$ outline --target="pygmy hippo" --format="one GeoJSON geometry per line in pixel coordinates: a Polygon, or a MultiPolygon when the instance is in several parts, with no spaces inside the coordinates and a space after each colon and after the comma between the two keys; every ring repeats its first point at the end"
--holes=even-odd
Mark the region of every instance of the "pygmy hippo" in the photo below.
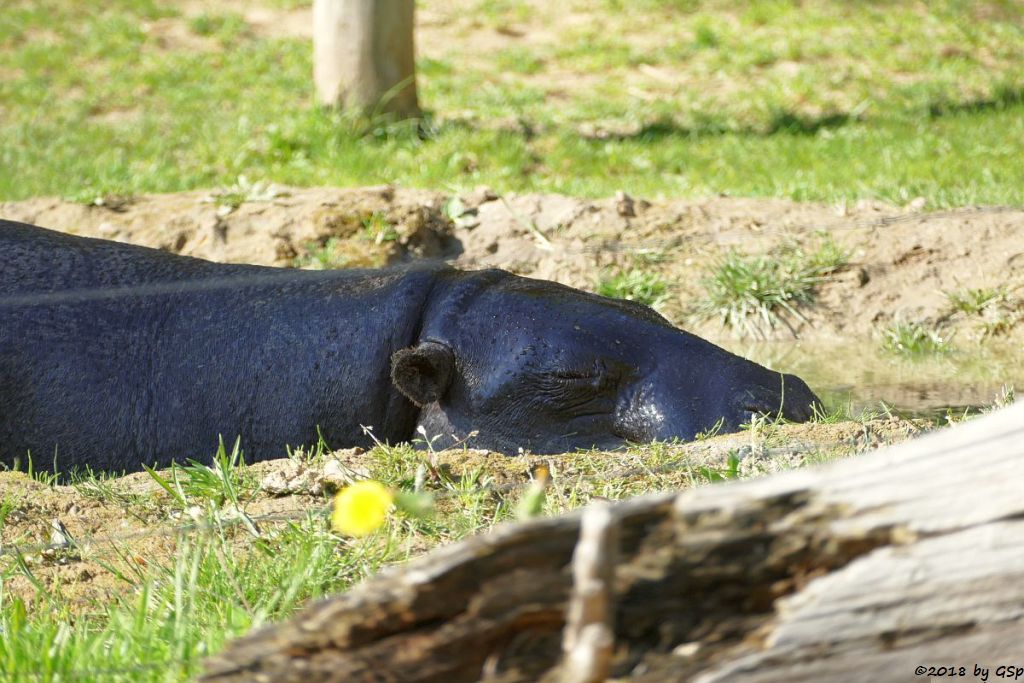
{"type": "Polygon", "coordinates": [[[818,400],[801,379],[763,368],[673,326],[650,308],[496,270],[462,271],[435,264],[388,270],[314,272],[210,262],[131,245],[74,236],[0,220],[0,462],[9,465],[30,455],[37,469],[139,470],[142,465],[209,456],[221,436],[229,443],[239,436],[249,461],[282,456],[286,447],[314,444],[320,435],[332,447],[368,445],[372,437],[394,443],[416,438],[420,426],[439,448],[468,438],[467,445],[503,452],[557,453],[582,448],[614,449],[627,443],[690,438],[717,425],[732,431],[758,413],[808,420],[818,400]]]}

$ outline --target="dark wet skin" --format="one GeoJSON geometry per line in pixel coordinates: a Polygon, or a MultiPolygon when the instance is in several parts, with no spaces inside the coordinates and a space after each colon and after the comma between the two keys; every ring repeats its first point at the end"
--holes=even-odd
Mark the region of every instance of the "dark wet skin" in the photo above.
{"type": "Polygon", "coordinates": [[[468,445],[505,452],[555,453],[593,447],[612,449],[630,442],[691,438],[721,422],[724,431],[736,429],[756,412],[806,421],[818,399],[801,379],[768,370],[675,328],[649,308],[499,271],[463,272],[438,265],[397,270],[312,272],[213,263],[105,241],[75,237],[0,220],[0,462],[10,465],[31,451],[36,469],[59,469],[130,470],[187,458],[207,459],[221,435],[227,443],[240,436],[249,461],[284,456],[286,446],[315,444],[318,430],[333,448],[373,443],[361,426],[372,426],[376,438],[394,443],[417,438],[420,425],[440,448],[475,433],[468,445]]]}
{"type": "Polygon", "coordinates": [[[453,349],[455,370],[439,401],[425,405],[420,421],[429,435],[442,435],[441,445],[450,443],[449,435],[463,436],[474,430],[480,432],[473,444],[510,453],[521,447],[537,453],[556,453],[583,447],[615,448],[630,442],[677,439],[688,440],[722,422],[723,431],[735,430],[755,413],[778,414],[795,421],[807,420],[817,399],[804,382],[795,376],[776,373],[727,352],[702,339],[673,327],[657,313],[639,304],[596,296],[544,281],[496,274],[454,315],[459,324],[446,324],[441,317],[429,316],[421,338],[453,349]]]}

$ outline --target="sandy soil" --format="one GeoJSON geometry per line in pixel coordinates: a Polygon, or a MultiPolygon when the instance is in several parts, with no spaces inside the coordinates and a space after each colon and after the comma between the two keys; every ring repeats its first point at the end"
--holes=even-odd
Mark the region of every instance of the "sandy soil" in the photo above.
{"type": "MultiPolygon", "coordinates": [[[[0,204],[0,216],[77,234],[136,243],[214,260],[284,266],[315,266],[323,260],[335,265],[373,267],[421,258],[442,259],[465,268],[496,267],[592,290],[603,275],[633,268],[660,274],[671,286],[671,296],[660,308],[670,319],[710,338],[729,336],[717,320],[701,320],[691,314],[704,293],[700,281],[726,252],[764,253],[790,242],[815,246],[825,231],[850,254],[850,263],[819,287],[816,304],[789,321],[801,339],[809,341],[845,341],[877,334],[895,319],[921,322],[960,339],[977,337],[998,319],[997,334],[1012,340],[1020,337],[1024,312],[1024,211],[989,207],[930,212],[866,202],[840,207],[783,200],[720,198],[650,202],[625,196],[596,201],[553,195],[498,196],[484,188],[459,197],[461,212],[444,208],[452,198],[440,193],[383,186],[353,189],[261,189],[262,200],[244,202],[232,210],[214,191],[99,199],[100,206],[47,198],[0,204]],[[1000,288],[1007,295],[978,315],[954,311],[945,293],[968,288],[1000,288]]],[[[769,335],[781,339],[793,337],[783,325],[769,335]]]]}

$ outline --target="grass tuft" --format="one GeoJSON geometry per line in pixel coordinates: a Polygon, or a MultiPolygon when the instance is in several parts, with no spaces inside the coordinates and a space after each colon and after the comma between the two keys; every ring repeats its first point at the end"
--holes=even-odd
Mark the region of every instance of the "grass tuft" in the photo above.
{"type": "Polygon", "coordinates": [[[398,239],[399,235],[394,225],[390,223],[386,215],[380,212],[376,212],[362,221],[363,229],[362,238],[379,246],[384,242],[392,242],[398,239]]]}
{"type": "Polygon", "coordinates": [[[604,297],[623,299],[637,302],[655,308],[664,303],[668,298],[669,284],[657,274],[644,272],[638,269],[631,269],[613,274],[607,274],[600,279],[596,289],[597,293],[604,297]]]}
{"type": "Polygon", "coordinates": [[[949,353],[952,349],[950,340],[941,336],[934,330],[921,323],[897,320],[883,331],[882,345],[887,351],[911,358],[918,358],[949,353]]]}
{"type": "Polygon", "coordinates": [[[350,259],[343,249],[344,242],[332,236],[322,246],[314,243],[307,245],[307,253],[294,259],[293,265],[297,268],[317,270],[330,270],[344,268],[349,265],[350,259]]]}
{"type": "Polygon", "coordinates": [[[1024,316],[1024,302],[1011,295],[1006,285],[992,288],[970,288],[945,293],[948,301],[954,311],[978,318],[978,329],[982,337],[985,338],[1007,333],[1020,323],[1024,316]]]}
{"type": "Polygon", "coordinates": [[[969,288],[945,293],[948,300],[953,309],[971,315],[980,314],[990,304],[1006,298],[1005,287],[996,288],[969,288]]]}
{"type": "Polygon", "coordinates": [[[742,335],[766,336],[766,332],[783,324],[793,331],[792,324],[788,318],[805,321],[798,308],[813,302],[814,288],[849,260],[846,253],[830,239],[826,239],[810,252],[797,244],[790,244],[768,253],[748,257],[732,250],[715,264],[711,273],[701,280],[706,293],[705,299],[697,305],[695,312],[698,317],[706,319],[717,318],[727,327],[742,335]]]}

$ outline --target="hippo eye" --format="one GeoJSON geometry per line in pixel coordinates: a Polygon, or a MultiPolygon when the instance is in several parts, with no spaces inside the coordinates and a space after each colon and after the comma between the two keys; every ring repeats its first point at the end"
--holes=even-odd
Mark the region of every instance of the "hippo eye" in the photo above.
{"type": "Polygon", "coordinates": [[[586,368],[562,369],[550,373],[549,380],[562,387],[568,389],[576,388],[581,390],[596,391],[601,391],[615,384],[615,379],[602,362],[597,362],[586,368]]]}
{"type": "Polygon", "coordinates": [[[569,382],[581,382],[596,383],[609,374],[604,362],[597,360],[588,365],[579,365],[569,368],[561,368],[552,372],[553,377],[559,380],[569,382]]]}
{"type": "Polygon", "coordinates": [[[594,370],[580,371],[567,370],[563,371],[557,371],[551,374],[556,378],[565,381],[592,381],[600,377],[600,373],[594,370]]]}
{"type": "Polygon", "coordinates": [[[616,408],[615,393],[612,389],[617,385],[617,381],[599,361],[587,367],[581,364],[549,370],[534,377],[532,398],[566,420],[581,418],[593,420],[602,417],[611,420],[616,408]]]}

